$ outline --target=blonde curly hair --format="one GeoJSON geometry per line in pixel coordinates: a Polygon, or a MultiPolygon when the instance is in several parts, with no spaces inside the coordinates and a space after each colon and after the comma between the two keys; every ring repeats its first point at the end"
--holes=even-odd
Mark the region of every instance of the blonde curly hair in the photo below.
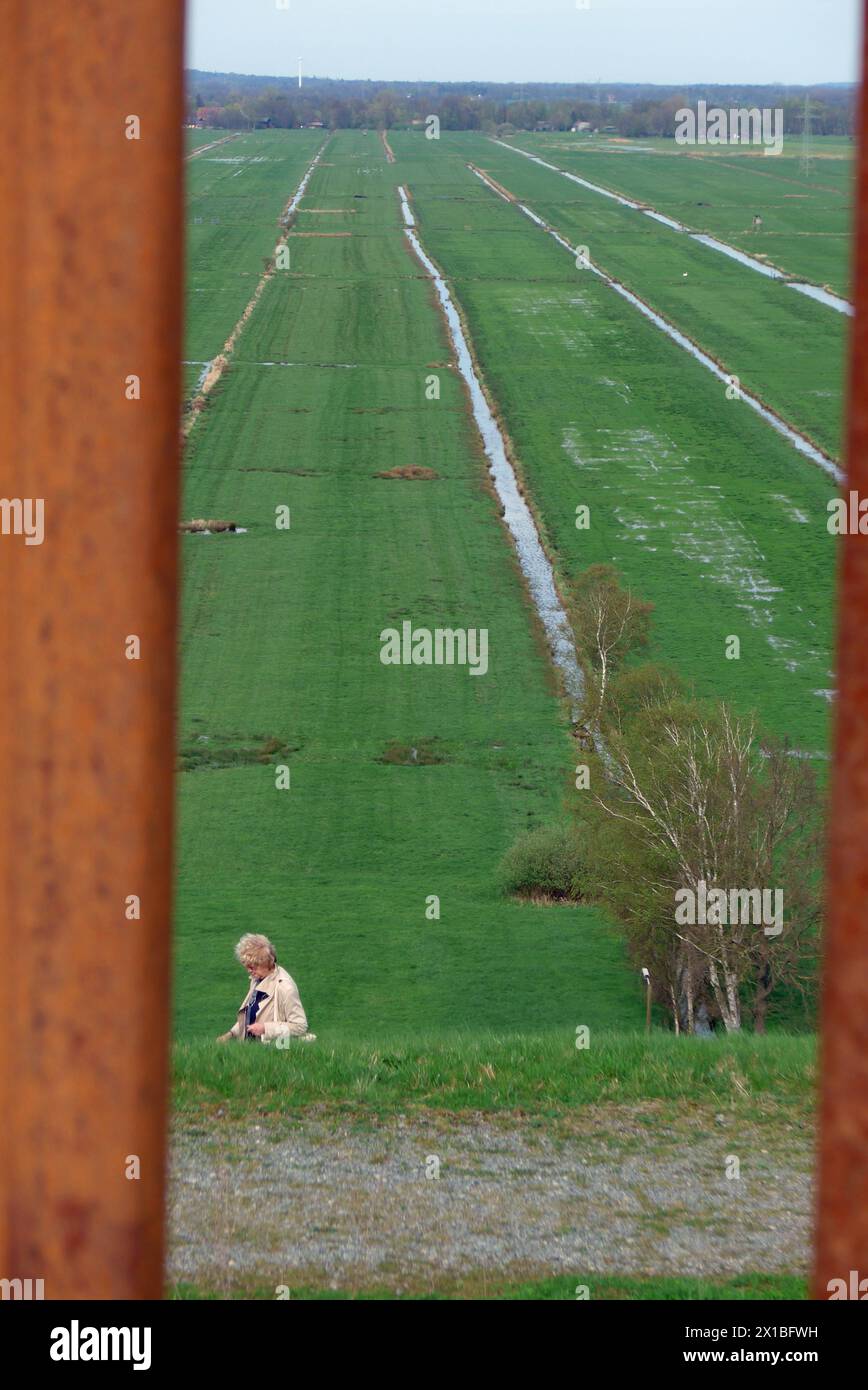
{"type": "Polygon", "coordinates": [[[267,965],[272,968],[276,963],[276,951],[274,945],[264,934],[246,933],[241,938],[234,949],[236,957],[245,969],[267,965]]]}

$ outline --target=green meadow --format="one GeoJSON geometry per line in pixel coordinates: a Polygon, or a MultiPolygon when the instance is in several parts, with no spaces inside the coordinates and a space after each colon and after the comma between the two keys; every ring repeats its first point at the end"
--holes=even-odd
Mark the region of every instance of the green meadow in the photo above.
{"type": "Polygon", "coordinates": [[[184,128],[184,135],[185,151],[189,154],[207,144],[211,144],[221,139],[226,135],[235,134],[228,131],[224,132],[210,129],[196,129],[184,128]]]}
{"type": "Polygon", "coordinates": [[[844,297],[850,293],[850,241],[854,192],[854,143],[833,137],[814,137],[806,165],[800,138],[787,137],[780,156],[766,156],[754,147],[676,146],[674,140],[646,140],[603,144],[574,135],[517,133],[510,142],[562,168],[648,205],[697,231],[717,236],[754,255],[763,255],[789,275],[825,285],[844,297]],[[753,231],[753,216],[758,213],[764,221],[759,234],[753,231]]]}
{"type": "MultiPolygon", "coordinates": [[[[197,1040],[228,1027],[245,984],[230,949],[243,930],[266,930],[301,983],[312,1028],[335,1039],[465,1036],[475,1029],[571,1035],[577,1025],[630,1028],[642,1017],[640,992],[616,933],[593,908],[531,906],[499,896],[495,866],[519,831],[561,817],[575,759],[564,706],[486,472],[429,282],[410,253],[400,222],[397,184],[408,186],[423,243],[447,276],[505,426],[554,566],[564,579],[595,562],[612,562],[656,609],[653,657],[673,663],[702,695],[722,696],[823,759],[827,752],[834,552],[824,513],[833,485],[713,377],[468,171],[465,137],[435,141],[395,132],[391,165],[375,132],[340,132],[329,140],[289,236],[290,268],[272,277],[187,445],[183,514],[231,517],[244,534],[184,537],[176,1015],[179,1038],[197,1040]],[[382,665],[379,633],[409,620],[416,626],[488,629],[489,673],[476,678],[466,669],[382,665]],[[409,465],[432,471],[426,480],[376,476],[409,465]],[[575,528],[577,506],[590,506],[590,529],[575,528]],[[742,642],[739,661],[724,656],[731,634],[742,642]],[[288,509],[289,530],[276,526],[277,509],[288,509]],[[433,372],[440,399],[425,396],[433,372]],[[290,789],[275,786],[285,766],[290,789]]],[[[315,132],[267,132],[231,143],[248,164],[205,166],[191,206],[234,208],[234,218],[213,223],[214,262],[200,256],[192,278],[187,342],[213,343],[229,334],[232,307],[243,308],[282,209],[323,138],[315,132]],[[194,294],[200,279],[245,281],[233,299],[194,294]],[[257,227],[241,237],[243,180],[255,194],[257,227]]],[[[751,291],[763,292],[762,278],[735,268],[751,291]]],[[[507,150],[508,167],[543,172],[507,150]]]]}
{"type": "MultiPolygon", "coordinates": [[[[826,527],[826,505],[836,485],[742,402],[727,399],[723,384],[590,271],[582,270],[550,236],[480,182],[465,166],[472,152],[463,135],[427,142],[420,135],[394,134],[397,168],[410,190],[423,244],[446,273],[467,320],[483,373],[500,410],[550,552],[566,578],[595,563],[614,563],[639,595],[655,603],[653,656],[673,664],[701,695],[723,697],[742,711],[756,710],[766,727],[823,758],[827,750],[835,551],[826,527]],[[590,527],[577,530],[575,510],[590,507],[590,527]],[[726,640],[740,638],[740,659],[727,659],[726,640]]],[[[510,182],[517,166],[557,179],[507,151],[510,182]]],[[[762,290],[763,278],[739,268],[749,290],[762,290]]],[[[492,167],[495,178],[506,183],[506,170],[492,167]]]]}
{"type": "MultiPolygon", "coordinates": [[[[253,293],[274,248],[280,230],[278,220],[322,140],[322,131],[298,131],[289,137],[274,131],[244,133],[186,161],[186,313],[184,395],[188,397],[205,363],[210,361],[221,349],[253,293]]],[[[225,131],[188,131],[184,134],[195,137],[194,146],[220,140],[225,131]]]]}
{"type": "MultiPolygon", "coordinates": [[[[574,757],[565,714],[470,422],[428,282],[410,253],[399,220],[396,175],[376,134],[341,133],[330,141],[290,236],[291,268],[272,277],[187,445],[183,514],[231,517],[246,534],[184,537],[176,1010],[180,1038],[201,1040],[230,1026],[245,984],[231,950],[242,931],[266,931],[300,984],[312,1027],[327,1040],[486,1028],[573,1032],[578,1024],[622,1026],[641,1019],[641,992],[614,931],[591,909],[544,910],[498,896],[495,865],[520,830],[559,816],[574,757]],[[490,670],[477,678],[461,667],[383,666],[379,633],[408,619],[416,626],[488,629],[490,670]],[[412,464],[437,476],[423,481],[376,476],[412,464]],[[440,399],[426,400],[426,378],[439,377],[440,399]],[[290,508],[290,529],[274,525],[279,507],[290,508]],[[280,766],[289,767],[291,788],[275,787],[280,766]]],[[[294,134],[269,133],[268,194],[257,203],[275,216],[305,165],[294,134]]],[[[194,300],[189,336],[208,335],[194,300]]]]}
{"type": "MultiPolygon", "coordinates": [[[[752,270],[631,208],[575,183],[486,137],[458,135],[443,136],[448,151],[482,167],[575,246],[586,245],[592,263],[625,285],[711,355],[723,369],[827,453],[840,458],[842,447],[842,387],[849,320],[846,316],[752,270]]],[[[660,158],[653,167],[674,165],[691,187],[694,163],[703,171],[702,162],[660,158]]],[[[563,160],[564,169],[593,181],[596,175],[581,162],[563,160]]],[[[765,248],[764,234],[743,247],[752,253],[765,248]]],[[[650,194],[631,191],[631,195],[651,201],[650,194]]],[[[681,218],[682,212],[665,207],[665,213],[681,218]]],[[[600,175],[598,182],[607,187],[612,181],[600,175]]],[[[728,229],[715,229],[732,241],[728,229]]]]}

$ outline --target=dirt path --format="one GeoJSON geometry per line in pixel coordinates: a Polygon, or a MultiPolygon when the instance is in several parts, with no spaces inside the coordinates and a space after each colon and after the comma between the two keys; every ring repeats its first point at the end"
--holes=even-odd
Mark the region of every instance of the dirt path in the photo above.
{"type": "Polygon", "coordinates": [[[395,163],[395,157],[386,135],[385,129],[380,134],[388,164],[395,163]]]}
{"type": "Polygon", "coordinates": [[[812,1137],[808,1128],[782,1113],[743,1120],[693,1107],[664,1111],[657,1102],[638,1105],[584,1108],[567,1122],[537,1124],[526,1117],[418,1115],[361,1123],[319,1114],[255,1120],[251,1127],[215,1120],[181,1128],[174,1140],[171,1182],[169,1278],[220,1289],[288,1284],[354,1289],[381,1285],[402,1293],[430,1289],[476,1273],[501,1280],[571,1274],[590,1276],[598,1274],[726,1276],[748,1271],[802,1273],[808,1263],[812,1137]],[[725,1164],[735,1156],[741,1164],[740,1179],[727,1179],[725,1164]]]}

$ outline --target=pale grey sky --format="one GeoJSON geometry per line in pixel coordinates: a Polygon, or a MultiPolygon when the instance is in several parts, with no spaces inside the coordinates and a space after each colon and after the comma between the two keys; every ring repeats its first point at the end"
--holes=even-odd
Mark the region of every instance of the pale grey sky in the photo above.
{"type": "Polygon", "coordinates": [[[860,0],[188,0],[188,66],[200,69],[274,75],[296,75],[299,56],[305,73],[327,77],[466,81],[651,82],[673,84],[724,82],[806,84],[857,80],[860,0]]]}

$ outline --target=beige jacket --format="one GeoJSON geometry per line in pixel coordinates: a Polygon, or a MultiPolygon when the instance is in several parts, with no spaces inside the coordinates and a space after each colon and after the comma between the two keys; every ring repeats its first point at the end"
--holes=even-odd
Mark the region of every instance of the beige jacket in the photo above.
{"type": "Polygon", "coordinates": [[[292,977],[277,964],[272,971],[260,981],[253,980],[245,998],[238,1011],[237,1020],[230,1032],[235,1040],[247,1040],[246,1010],[256,990],[263,991],[267,996],[261,1003],[255,1022],[265,1024],[264,1034],[257,1041],[268,1043],[281,1036],[302,1036],[308,1032],[307,1018],[301,1002],[298,989],[292,977]]]}

